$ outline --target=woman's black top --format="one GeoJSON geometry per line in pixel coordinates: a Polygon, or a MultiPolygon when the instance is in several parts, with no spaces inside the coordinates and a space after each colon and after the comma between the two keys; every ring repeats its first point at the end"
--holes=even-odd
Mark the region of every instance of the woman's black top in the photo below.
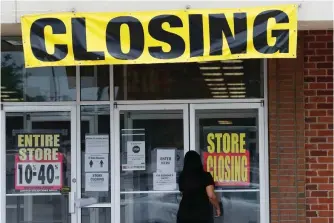
{"type": "Polygon", "coordinates": [[[196,174],[191,174],[181,173],[179,180],[179,189],[182,194],[182,198],[179,209],[177,219],[177,223],[195,223],[199,222],[204,223],[213,223],[213,209],[206,192],[206,187],[210,185],[215,185],[211,174],[204,171],[196,174]]]}

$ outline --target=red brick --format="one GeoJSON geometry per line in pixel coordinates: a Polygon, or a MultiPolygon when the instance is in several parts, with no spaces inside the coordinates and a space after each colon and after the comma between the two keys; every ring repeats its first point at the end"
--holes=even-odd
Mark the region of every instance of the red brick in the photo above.
{"type": "Polygon", "coordinates": [[[320,30],[313,31],[298,31],[299,36],[297,50],[298,60],[278,59],[279,63],[270,63],[276,66],[269,66],[269,119],[270,168],[274,168],[271,172],[270,186],[276,187],[277,191],[271,190],[271,203],[276,204],[271,206],[271,218],[274,223],[284,222],[317,223],[333,223],[333,216],[328,214],[333,201],[326,198],[333,196],[332,183],[334,179],[332,175],[333,163],[333,139],[332,135],[333,121],[333,50],[332,31],[320,30]],[[289,137],[291,130],[296,131],[289,137]],[[280,153],[281,160],[276,159],[280,153]],[[287,204],[295,204],[295,208],[287,204]],[[304,67],[300,72],[299,67],[304,67]],[[276,80],[280,81],[278,86],[276,80]],[[270,76],[273,71],[274,76],[270,76]],[[280,123],[283,118],[284,122],[280,123]]]}
{"type": "Polygon", "coordinates": [[[309,88],[312,89],[325,89],[326,87],[326,83],[309,83],[309,88]]]}
{"type": "Polygon", "coordinates": [[[327,44],[323,42],[310,42],[308,46],[310,49],[314,48],[315,49],[319,49],[328,47],[327,46],[327,44]]]}
{"type": "Polygon", "coordinates": [[[318,117],[318,123],[332,123],[333,121],[333,117],[318,117]]]}
{"type": "Polygon", "coordinates": [[[327,177],[333,176],[333,171],[318,171],[318,176],[329,176],[327,177]]]}
{"type": "Polygon", "coordinates": [[[318,90],[317,93],[317,95],[320,95],[318,96],[323,95],[327,95],[332,96],[333,94],[333,90],[318,90]]]}
{"type": "Polygon", "coordinates": [[[323,41],[328,42],[333,41],[333,37],[329,35],[319,36],[321,35],[317,36],[316,37],[316,41],[323,41]]]}
{"type": "Polygon", "coordinates": [[[333,131],[329,130],[318,130],[318,136],[333,136],[333,131]]]}
{"type": "Polygon", "coordinates": [[[318,217],[317,211],[307,211],[306,214],[307,217],[318,217]]]}
{"type": "Polygon", "coordinates": [[[320,97],[321,96],[316,96],[314,97],[309,97],[311,103],[322,102],[326,102],[326,98],[322,96],[320,97]]]}
{"type": "Polygon", "coordinates": [[[317,106],[318,109],[332,109],[333,108],[333,104],[331,103],[318,103],[317,106]]]}
{"type": "Polygon", "coordinates": [[[310,129],[315,130],[321,129],[325,129],[326,128],[326,124],[310,124],[310,129]]]}
{"type": "Polygon", "coordinates": [[[333,50],[331,49],[316,49],[316,55],[333,55],[333,50]]]}
{"type": "Polygon", "coordinates": [[[322,35],[327,34],[327,31],[325,30],[309,30],[309,34],[312,35],[322,35]]]}
{"type": "Polygon", "coordinates": [[[308,59],[308,60],[304,62],[312,62],[325,61],[326,60],[326,56],[311,56],[307,57],[304,57],[308,59]]]}
{"type": "Polygon", "coordinates": [[[317,144],[318,148],[321,150],[326,150],[324,149],[331,150],[333,149],[333,145],[329,144],[317,144]]]}
{"type": "Polygon", "coordinates": [[[316,53],[315,49],[305,49],[304,52],[305,57],[307,55],[316,55],[316,53]]]}
{"type": "MultiPolygon", "coordinates": [[[[326,75],[327,74],[325,70],[317,69],[308,69],[308,72],[309,76],[318,75],[326,75]]],[[[315,64],[314,65],[315,67],[315,64]]]]}
{"type": "Polygon", "coordinates": [[[326,156],[328,157],[318,157],[318,163],[333,163],[333,158],[331,157],[326,156]]]}
{"type": "Polygon", "coordinates": [[[310,156],[327,156],[327,151],[315,150],[317,151],[310,151],[310,156]]]}
{"type": "Polygon", "coordinates": [[[309,63],[304,63],[304,68],[316,68],[316,63],[312,62],[307,62],[309,63]]]}
{"type": "Polygon", "coordinates": [[[319,215],[317,216],[322,217],[332,217],[333,216],[333,212],[331,211],[318,211],[318,213],[319,215]]]}
{"type": "Polygon", "coordinates": [[[318,76],[316,79],[316,80],[318,83],[321,82],[332,82],[333,80],[333,76],[318,76]]]}
{"type": "Polygon", "coordinates": [[[311,111],[310,112],[310,116],[326,116],[327,114],[328,113],[324,110],[313,110],[311,111]]]}
{"type": "Polygon", "coordinates": [[[318,65],[315,67],[320,68],[333,68],[333,63],[323,62],[324,63],[321,62],[316,64],[318,65]]]}
{"type": "Polygon", "coordinates": [[[310,140],[311,144],[312,143],[327,142],[327,139],[324,137],[311,137],[310,140]]]}

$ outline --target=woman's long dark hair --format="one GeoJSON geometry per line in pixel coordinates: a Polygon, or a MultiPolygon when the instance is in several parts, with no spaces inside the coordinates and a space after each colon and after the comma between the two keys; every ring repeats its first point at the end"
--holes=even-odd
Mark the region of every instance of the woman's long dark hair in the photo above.
{"type": "Polygon", "coordinates": [[[192,174],[201,173],[204,171],[200,155],[195,151],[190,151],[186,153],[184,161],[183,173],[187,174],[194,173],[192,174]]]}
{"type": "Polygon", "coordinates": [[[204,171],[200,155],[196,152],[194,151],[190,151],[188,152],[187,152],[184,159],[184,163],[183,170],[180,175],[179,180],[179,188],[182,193],[185,191],[189,191],[193,190],[197,188],[201,185],[200,183],[202,180],[203,175],[204,171]]]}

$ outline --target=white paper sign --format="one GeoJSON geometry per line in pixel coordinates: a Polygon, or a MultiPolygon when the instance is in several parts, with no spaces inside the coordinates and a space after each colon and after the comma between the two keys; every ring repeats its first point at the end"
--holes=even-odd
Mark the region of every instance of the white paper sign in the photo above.
{"type": "Polygon", "coordinates": [[[166,173],[175,172],[175,149],[158,149],[157,152],[157,172],[166,173]]]}
{"type": "Polygon", "coordinates": [[[87,154],[86,152],[85,157],[85,172],[108,172],[109,162],[108,164],[109,159],[108,158],[109,154],[87,154]]]}
{"type": "Polygon", "coordinates": [[[86,153],[109,153],[109,135],[86,135],[85,138],[85,143],[86,153]]]}
{"type": "Polygon", "coordinates": [[[122,165],[122,170],[124,171],[141,170],[145,170],[145,165],[146,167],[145,160],[145,141],[128,141],[127,144],[127,163],[122,165]]]}
{"type": "Polygon", "coordinates": [[[184,151],[182,150],[176,150],[176,167],[175,165],[176,170],[174,171],[178,172],[181,172],[183,170],[184,156],[184,151]]]}
{"type": "Polygon", "coordinates": [[[109,191],[109,173],[86,173],[85,176],[85,191],[109,191]]]}
{"type": "Polygon", "coordinates": [[[175,172],[171,173],[154,173],[153,176],[153,189],[158,191],[174,190],[176,189],[176,176],[175,172]]]}

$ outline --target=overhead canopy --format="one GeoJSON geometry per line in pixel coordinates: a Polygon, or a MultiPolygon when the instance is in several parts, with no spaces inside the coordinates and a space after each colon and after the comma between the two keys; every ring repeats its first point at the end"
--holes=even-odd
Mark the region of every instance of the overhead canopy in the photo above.
{"type": "Polygon", "coordinates": [[[221,60],[256,58],[296,58],[297,24],[297,5],[284,5],[253,8],[237,9],[191,10],[158,11],[125,13],[66,13],[35,15],[24,16],[21,18],[23,43],[26,67],[61,66],[115,64],[138,64],[188,62],[197,62],[221,60]]]}

